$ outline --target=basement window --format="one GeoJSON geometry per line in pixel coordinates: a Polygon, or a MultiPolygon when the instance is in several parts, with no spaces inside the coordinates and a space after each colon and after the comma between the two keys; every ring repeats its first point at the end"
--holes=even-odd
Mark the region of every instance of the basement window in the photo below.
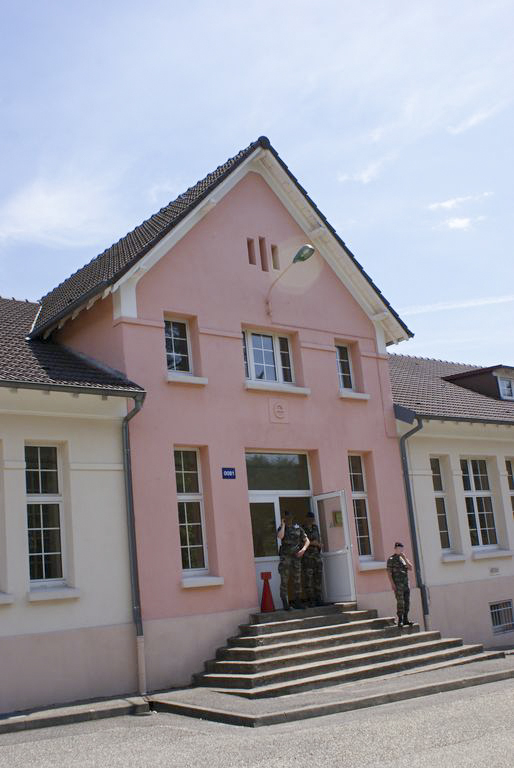
{"type": "Polygon", "coordinates": [[[493,630],[493,634],[499,634],[512,631],[514,630],[513,605],[512,600],[507,600],[490,605],[491,618],[493,630]]]}

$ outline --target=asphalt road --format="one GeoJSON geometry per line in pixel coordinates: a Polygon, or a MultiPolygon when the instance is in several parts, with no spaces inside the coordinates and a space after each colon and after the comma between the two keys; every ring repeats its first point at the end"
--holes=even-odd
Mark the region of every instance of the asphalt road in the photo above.
{"type": "Polygon", "coordinates": [[[514,768],[514,682],[505,681],[359,711],[288,724],[252,729],[225,725],[165,714],[120,718],[0,736],[0,768],[87,768],[103,766],[110,768],[176,768],[241,768],[259,766],[266,768],[300,768],[316,766],[364,768],[370,766],[410,768],[514,768]]]}

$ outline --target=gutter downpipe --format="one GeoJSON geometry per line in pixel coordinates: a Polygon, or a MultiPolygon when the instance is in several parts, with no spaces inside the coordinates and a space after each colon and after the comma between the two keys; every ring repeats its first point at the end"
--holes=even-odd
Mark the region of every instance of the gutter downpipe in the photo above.
{"type": "Polygon", "coordinates": [[[396,418],[402,422],[412,424],[415,418],[417,422],[415,427],[400,437],[400,450],[408,513],[409,526],[413,548],[413,556],[416,580],[416,584],[420,591],[422,605],[424,629],[428,632],[430,625],[428,591],[422,577],[413,501],[407,456],[406,443],[407,439],[412,436],[423,428],[423,422],[421,418],[409,409],[395,404],[394,409],[396,418]]]}
{"type": "Polygon", "coordinates": [[[131,590],[133,619],[136,630],[137,672],[138,684],[138,691],[140,695],[145,695],[147,691],[143,624],[142,619],[139,580],[133,494],[129,422],[142,408],[146,393],[133,395],[134,407],[123,419],[122,425],[123,457],[126,503],[131,590]]]}

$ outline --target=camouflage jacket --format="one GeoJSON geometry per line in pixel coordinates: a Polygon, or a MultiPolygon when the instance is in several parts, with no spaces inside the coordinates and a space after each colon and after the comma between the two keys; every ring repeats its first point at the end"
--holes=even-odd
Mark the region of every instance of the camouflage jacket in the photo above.
{"type": "Polygon", "coordinates": [[[403,555],[393,554],[387,559],[387,569],[395,584],[408,586],[408,569],[407,564],[403,555]]]}
{"type": "MultiPolygon", "coordinates": [[[[318,542],[321,546],[321,539],[319,529],[316,523],[312,523],[312,524],[304,527],[305,532],[311,543],[312,542],[318,542]]],[[[313,546],[309,546],[309,547],[304,555],[313,556],[319,555],[321,551],[320,547],[313,546]]]]}
{"type": "Polygon", "coordinates": [[[284,536],[281,541],[280,554],[293,554],[299,551],[303,546],[307,538],[307,536],[303,528],[298,523],[294,523],[291,525],[285,525],[284,536]]]}

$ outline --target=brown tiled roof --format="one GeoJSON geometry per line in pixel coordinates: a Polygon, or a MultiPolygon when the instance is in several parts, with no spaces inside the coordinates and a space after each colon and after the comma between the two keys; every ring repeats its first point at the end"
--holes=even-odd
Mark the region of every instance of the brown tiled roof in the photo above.
{"type": "Polygon", "coordinates": [[[141,388],[127,379],[121,374],[104,370],[101,366],[80,357],[66,348],[49,341],[27,341],[26,337],[38,309],[37,303],[0,298],[0,386],[13,385],[60,389],[69,387],[102,392],[125,393],[142,392],[141,388]]]}
{"type": "Polygon", "coordinates": [[[115,282],[149,251],[259,147],[269,150],[329,230],[334,236],[374,290],[408,335],[413,335],[314,203],[271,145],[267,137],[261,137],[230,159],[126,235],[43,297],[40,302],[41,307],[30,336],[36,338],[55,325],[59,320],[115,282]]]}
{"type": "Polygon", "coordinates": [[[505,423],[514,424],[514,402],[503,401],[477,393],[444,379],[445,377],[474,370],[481,370],[481,366],[476,366],[402,355],[389,355],[389,363],[394,403],[410,409],[420,416],[442,419],[505,423]]]}

